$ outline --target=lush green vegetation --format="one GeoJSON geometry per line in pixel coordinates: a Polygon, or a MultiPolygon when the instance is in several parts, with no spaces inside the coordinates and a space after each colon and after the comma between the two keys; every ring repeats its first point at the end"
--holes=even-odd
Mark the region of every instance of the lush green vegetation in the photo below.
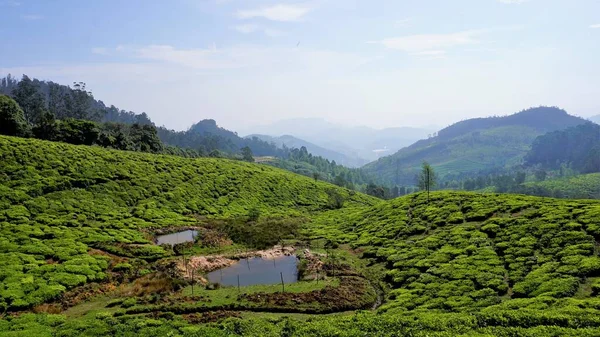
{"type": "Polygon", "coordinates": [[[569,177],[553,179],[537,182],[522,183],[520,192],[521,193],[532,195],[546,196],[560,198],[593,199],[600,199],[600,173],[591,173],[589,174],[577,175],[569,177]]]}
{"type": "Polygon", "coordinates": [[[532,144],[532,148],[525,157],[525,161],[527,165],[539,165],[547,169],[557,169],[562,165],[568,164],[574,170],[584,173],[600,172],[600,125],[589,122],[585,124],[563,130],[555,131],[538,137],[532,144]]]}
{"type": "Polygon", "coordinates": [[[440,131],[434,137],[420,141],[399,151],[393,155],[384,157],[363,167],[366,173],[379,177],[381,183],[400,186],[411,186],[415,184],[415,176],[422,162],[427,161],[431,164],[439,175],[441,183],[447,180],[460,180],[472,177],[473,174],[483,174],[514,166],[521,163],[537,136],[553,131],[586,123],[584,119],[568,115],[564,110],[547,106],[529,109],[506,117],[477,118],[459,122],[440,131]]]}
{"type": "Polygon", "coordinates": [[[0,336],[146,335],[151,336],[401,336],[594,336],[600,334],[600,260],[597,247],[600,236],[600,202],[589,200],[561,200],[518,195],[463,192],[434,192],[413,194],[385,202],[334,185],[267,166],[213,158],[195,159],[1,136],[0,143],[0,301],[5,313],[0,322],[0,336]],[[187,282],[171,275],[162,267],[180,259],[173,250],[153,244],[151,233],[162,227],[191,226],[213,222],[211,229],[229,233],[237,244],[252,244],[243,238],[256,237],[267,230],[274,234],[255,244],[265,246],[290,236],[310,244],[314,251],[328,254],[323,266],[328,278],[320,284],[309,280],[290,287],[287,296],[271,287],[256,286],[228,296],[227,289],[197,289],[193,297],[187,282]],[[64,310],[51,303],[89,304],[89,309],[64,310]],[[358,308],[367,309],[346,315],[315,315],[358,308]],[[241,318],[245,310],[275,314],[241,318]],[[121,295],[115,299],[100,297],[107,293],[121,295]],[[315,313],[297,318],[289,313],[315,313]]]}
{"type": "Polygon", "coordinates": [[[269,167],[217,159],[190,159],[130,152],[109,151],[98,148],[17,138],[1,137],[0,187],[1,259],[3,288],[0,292],[0,304],[6,309],[28,308],[55,298],[67,290],[91,281],[101,281],[107,278],[108,261],[105,257],[87,254],[91,246],[120,255],[137,257],[150,261],[169,255],[163,248],[153,245],[139,230],[146,227],[186,225],[196,223],[195,215],[225,218],[248,213],[251,208],[257,208],[263,215],[278,216],[298,216],[330,208],[328,189],[337,189],[347,204],[372,204],[374,199],[269,167]]]}

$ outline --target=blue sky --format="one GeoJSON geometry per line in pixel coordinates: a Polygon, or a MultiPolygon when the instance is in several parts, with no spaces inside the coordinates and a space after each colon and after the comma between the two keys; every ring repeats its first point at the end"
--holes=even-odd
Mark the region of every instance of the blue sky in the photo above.
{"type": "Polygon", "coordinates": [[[0,35],[3,41],[0,56],[0,74],[22,74],[66,84],[76,81],[85,81],[97,98],[123,109],[148,113],[157,124],[182,130],[200,119],[213,118],[226,127],[239,131],[285,118],[318,117],[349,125],[366,125],[374,127],[436,125],[442,126],[471,117],[509,114],[531,106],[556,105],[582,117],[600,113],[600,0],[319,0],[297,1],[271,0],[91,0],[87,1],[47,0],[0,0],[0,35]]]}

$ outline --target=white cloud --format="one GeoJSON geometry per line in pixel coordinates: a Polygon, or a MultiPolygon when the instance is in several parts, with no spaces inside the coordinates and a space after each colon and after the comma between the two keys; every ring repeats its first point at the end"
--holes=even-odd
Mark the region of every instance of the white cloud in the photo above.
{"type": "Polygon", "coordinates": [[[411,53],[415,53],[433,51],[439,51],[448,48],[465,45],[474,44],[478,42],[474,37],[480,33],[476,31],[466,31],[464,32],[446,34],[428,34],[412,35],[393,38],[389,38],[378,41],[370,41],[369,43],[381,44],[387,48],[411,53]]]}
{"type": "Polygon", "coordinates": [[[193,69],[201,71],[210,70],[233,70],[243,68],[258,68],[273,72],[311,72],[316,74],[331,71],[346,71],[360,66],[369,62],[368,58],[354,54],[321,50],[316,50],[297,48],[293,44],[288,47],[268,47],[244,45],[218,49],[214,46],[208,48],[186,49],[179,49],[169,45],[153,45],[138,47],[132,47],[120,46],[112,50],[107,50],[106,53],[119,52],[122,56],[131,57],[136,63],[140,60],[155,61],[147,64],[155,64],[160,67],[167,65],[175,67],[193,69]]]}
{"type": "Polygon", "coordinates": [[[311,9],[310,7],[302,5],[278,4],[268,7],[263,7],[258,9],[244,10],[239,10],[235,15],[240,19],[248,19],[260,17],[274,21],[300,21],[311,9]]]}
{"type": "Polygon", "coordinates": [[[526,2],[530,0],[496,0],[498,1],[505,4],[521,4],[526,2]]]}
{"type": "Polygon", "coordinates": [[[244,24],[242,25],[237,25],[233,27],[232,28],[239,32],[243,34],[249,34],[257,32],[263,32],[266,36],[273,37],[279,37],[287,35],[287,33],[282,31],[270,28],[265,28],[260,26],[256,24],[244,24]]]}
{"type": "Polygon", "coordinates": [[[600,24],[593,24],[589,26],[591,29],[600,29],[600,24]]]}
{"type": "Polygon", "coordinates": [[[241,25],[237,25],[233,27],[236,30],[241,33],[245,34],[249,34],[254,32],[258,30],[259,29],[258,25],[254,24],[245,24],[241,25]]]}
{"type": "Polygon", "coordinates": [[[27,15],[21,15],[21,18],[28,21],[33,21],[40,20],[44,17],[43,16],[35,14],[29,14],[27,15]]]}

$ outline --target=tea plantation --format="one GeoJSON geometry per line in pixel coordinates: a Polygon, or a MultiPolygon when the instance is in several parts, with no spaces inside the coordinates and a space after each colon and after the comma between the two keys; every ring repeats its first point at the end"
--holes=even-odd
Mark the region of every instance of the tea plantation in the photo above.
{"type": "MultiPolygon", "coordinates": [[[[413,194],[387,202],[271,167],[221,159],[190,159],[0,136],[0,336],[426,336],[599,336],[600,328],[600,258],[597,253],[600,236],[600,201],[555,199],[506,194],[483,194],[460,192],[433,192],[429,203],[425,195],[413,194]],[[104,308],[79,316],[63,310],[49,310],[49,304],[64,300],[94,285],[100,287],[119,286],[154,273],[160,261],[169,261],[175,251],[153,244],[152,232],[159,228],[195,225],[207,219],[232,219],[259,212],[262,218],[302,218],[301,234],[295,239],[310,242],[325,242],[332,256],[356,255],[356,270],[364,271],[370,284],[379,284],[379,302],[366,310],[317,315],[299,314],[292,310],[244,310],[182,312],[161,304],[159,311],[104,308]],[[121,269],[136,270],[123,280],[121,269]]],[[[80,303],[93,303],[93,295],[80,303]]],[[[189,302],[185,307],[200,307],[189,302]]]]}

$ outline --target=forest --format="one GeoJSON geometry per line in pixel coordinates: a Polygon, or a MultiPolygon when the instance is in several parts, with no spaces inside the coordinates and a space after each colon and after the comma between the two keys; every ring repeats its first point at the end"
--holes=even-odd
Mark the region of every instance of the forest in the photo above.
{"type": "MultiPolygon", "coordinates": [[[[201,120],[185,131],[175,131],[155,126],[147,115],[105,106],[103,102],[95,99],[82,82],[74,83],[72,88],[49,81],[41,81],[24,76],[19,81],[9,75],[0,80],[0,92],[10,96],[23,111],[23,118],[14,132],[2,129],[9,123],[4,122],[0,129],[0,134],[30,136],[41,139],[78,144],[94,145],[121,150],[171,154],[186,157],[218,157],[259,162],[389,200],[418,190],[415,177],[422,160],[429,160],[437,172],[438,189],[473,190],[507,193],[521,193],[540,196],[597,198],[597,192],[578,184],[566,191],[567,184],[554,184],[552,189],[530,185],[548,179],[564,179],[581,174],[600,172],[600,126],[566,114],[564,110],[554,107],[541,107],[529,109],[508,116],[470,119],[456,123],[440,131],[431,138],[420,141],[394,154],[360,168],[348,168],[331,160],[308,153],[305,147],[295,148],[281,147],[255,137],[240,138],[236,133],[218,126],[216,121],[211,119],[201,120]]],[[[12,106],[2,99],[3,106],[12,106]]]]}
{"type": "Polygon", "coordinates": [[[430,193],[415,193],[386,202],[342,187],[272,167],[220,158],[190,158],[23,138],[0,136],[0,265],[0,303],[4,313],[0,322],[0,336],[141,335],[152,336],[337,336],[378,335],[449,336],[462,335],[595,336],[599,330],[600,259],[595,248],[600,235],[600,201],[564,200],[505,194],[441,191],[430,193]],[[191,279],[170,274],[168,265],[207,251],[224,252],[282,240],[328,255],[321,268],[326,281],[307,280],[289,286],[287,293],[275,288],[243,288],[239,296],[232,288],[196,287],[196,295],[191,295],[191,279]],[[173,247],[153,244],[153,232],[192,226],[206,231],[195,247],[173,247]],[[276,225],[281,231],[259,230],[276,225]],[[152,288],[156,296],[143,291],[152,288]]]}
{"type": "Polygon", "coordinates": [[[325,158],[306,153],[306,148],[291,149],[284,146],[280,148],[274,144],[255,138],[242,138],[235,133],[218,126],[215,120],[203,120],[193,125],[186,131],[175,131],[162,127],[156,127],[145,113],[137,114],[131,111],[120,110],[114,106],[106,107],[103,102],[95,99],[83,82],[74,83],[73,88],[55,83],[31,79],[25,75],[20,81],[8,75],[0,80],[0,94],[7,95],[2,100],[3,110],[9,111],[3,115],[17,116],[22,111],[23,117],[12,130],[3,129],[9,125],[6,121],[0,128],[0,134],[22,136],[74,144],[93,145],[122,150],[172,154],[187,157],[220,157],[252,161],[254,156],[274,156],[278,161],[266,161],[266,163],[308,176],[318,175],[320,179],[332,182],[337,179],[337,184],[368,192],[375,191],[376,195],[385,197],[380,191],[385,187],[373,184],[373,179],[357,169],[349,169],[325,158]],[[367,190],[367,184],[371,184],[371,188],[367,190]],[[7,98],[13,98],[14,104],[7,98]]]}

